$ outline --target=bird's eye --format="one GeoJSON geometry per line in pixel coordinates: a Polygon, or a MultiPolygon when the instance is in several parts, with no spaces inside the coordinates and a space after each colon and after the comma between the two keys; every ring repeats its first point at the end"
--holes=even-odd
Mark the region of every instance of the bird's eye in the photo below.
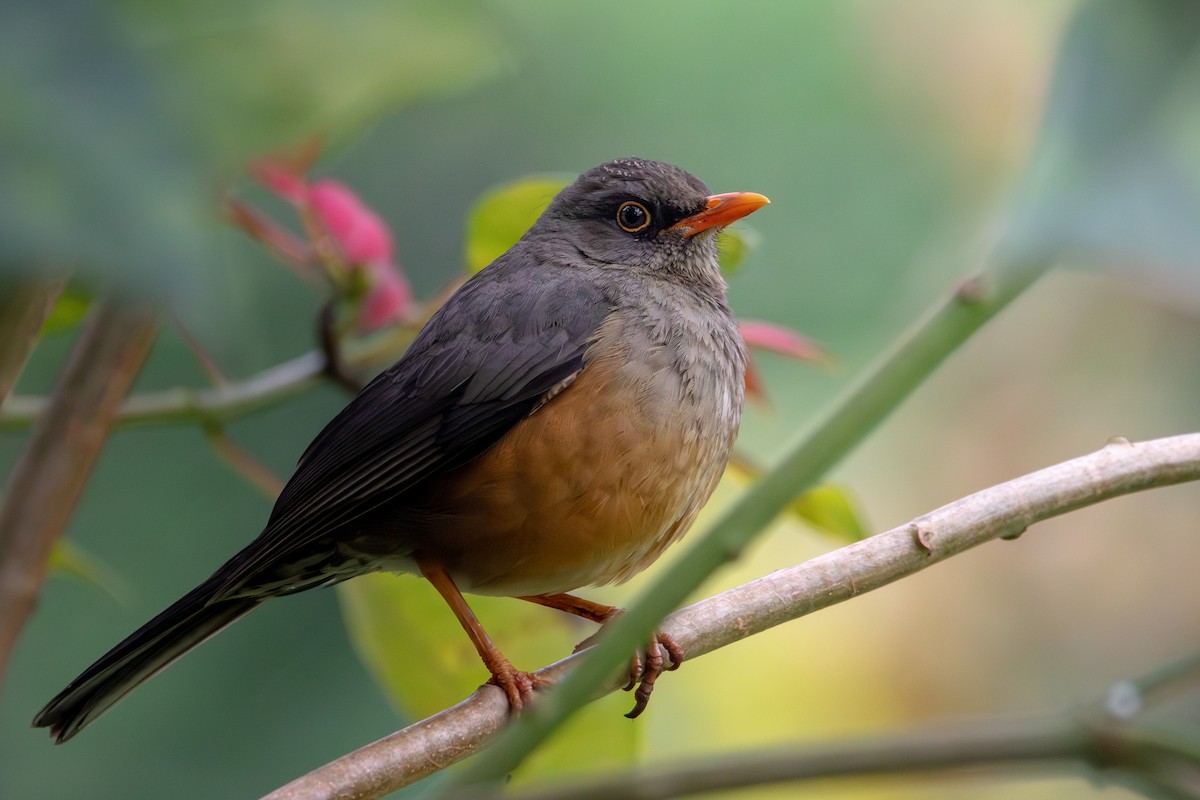
{"type": "Polygon", "coordinates": [[[631,233],[638,233],[649,227],[651,219],[650,214],[646,207],[638,202],[628,201],[621,204],[618,209],[616,218],[619,226],[625,231],[631,233]]]}

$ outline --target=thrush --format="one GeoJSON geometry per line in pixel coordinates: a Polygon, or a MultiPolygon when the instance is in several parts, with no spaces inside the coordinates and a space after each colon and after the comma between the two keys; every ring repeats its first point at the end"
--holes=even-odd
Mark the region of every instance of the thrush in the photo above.
{"type": "MultiPolygon", "coordinates": [[[[260,535],[202,583],[102,656],[45,706],[33,721],[62,742],[72,737],[145,680],[266,600],[382,570],[422,575],[443,595],[514,710],[531,701],[537,678],[512,666],[474,616],[461,592],[516,597],[603,623],[620,610],[569,594],[580,587],[625,581],[649,565],[686,532],[721,477],[737,432],[743,407],[745,352],[719,267],[715,233],[769,201],[756,193],[713,194],[698,178],[670,164],[629,157],[597,166],[560,192],[517,244],[464,284],[431,318],[402,358],[371,381],[319,434],[303,454],[260,535]]],[[[627,686],[640,682],[634,713],[641,711],[668,652],[674,668],[684,656],[667,637],[655,636],[627,686]]]]}

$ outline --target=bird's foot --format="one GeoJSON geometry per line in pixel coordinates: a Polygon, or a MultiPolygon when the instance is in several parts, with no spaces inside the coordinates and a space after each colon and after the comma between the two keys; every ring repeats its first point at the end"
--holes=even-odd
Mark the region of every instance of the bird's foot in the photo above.
{"type": "MultiPolygon", "coordinates": [[[[645,649],[645,661],[637,651],[630,662],[628,674],[630,679],[623,689],[629,691],[635,690],[635,707],[625,716],[632,718],[639,716],[646,708],[657,678],[665,671],[678,669],[684,658],[684,651],[672,638],[661,632],[656,632],[645,649]]],[[[521,599],[557,609],[601,624],[601,630],[579,643],[574,649],[578,653],[594,644],[603,631],[604,627],[624,611],[620,608],[601,604],[568,594],[549,594],[551,595],[526,596],[521,599]]]]}
{"type": "Polygon", "coordinates": [[[683,650],[670,636],[656,631],[645,650],[645,665],[637,652],[630,662],[629,681],[623,689],[627,691],[635,690],[635,707],[624,716],[631,719],[638,717],[647,707],[657,679],[664,671],[673,671],[679,668],[684,658],[683,650]]]}
{"type": "Polygon", "coordinates": [[[487,683],[501,688],[505,692],[512,711],[519,711],[533,700],[534,690],[546,684],[544,680],[535,674],[518,670],[506,661],[502,666],[495,670],[487,683]]]}
{"type": "MultiPolygon", "coordinates": [[[[635,707],[624,716],[633,719],[640,715],[646,708],[658,677],[664,672],[677,670],[685,658],[684,650],[667,633],[655,632],[646,648],[644,662],[641,652],[635,652],[630,661],[628,672],[629,679],[623,691],[635,691],[635,707]]],[[[593,645],[600,635],[599,631],[575,646],[575,652],[579,652],[593,645]]],[[[606,622],[620,613],[620,609],[616,609],[606,622]]]]}

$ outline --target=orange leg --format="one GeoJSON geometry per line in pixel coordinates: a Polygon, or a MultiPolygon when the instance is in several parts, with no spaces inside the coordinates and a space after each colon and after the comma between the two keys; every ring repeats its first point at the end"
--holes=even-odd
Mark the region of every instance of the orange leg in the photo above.
{"type": "Polygon", "coordinates": [[[512,709],[519,710],[533,699],[533,691],[539,684],[539,680],[532,674],[516,670],[491,639],[465,600],[450,576],[442,566],[434,562],[418,559],[418,565],[423,575],[438,591],[449,606],[473,643],[479,655],[492,676],[490,681],[505,691],[512,709]]]}
{"type": "Polygon", "coordinates": [[[612,606],[597,603],[568,594],[552,594],[535,596],[521,596],[517,598],[522,600],[557,609],[593,622],[603,624],[621,613],[622,609],[612,606]]]}
{"type": "MultiPolygon", "coordinates": [[[[623,690],[629,691],[635,688],[635,707],[625,716],[632,718],[639,716],[646,708],[658,676],[665,671],[678,669],[685,656],[682,649],[670,636],[656,631],[646,648],[646,661],[644,668],[639,654],[635,653],[630,663],[629,680],[623,690]],[[669,659],[669,664],[664,654],[664,650],[669,659]]],[[[603,625],[622,613],[624,609],[597,603],[565,593],[535,596],[522,596],[518,599],[557,609],[603,625]]],[[[574,651],[578,652],[592,645],[599,634],[599,631],[577,645],[574,651]]]]}

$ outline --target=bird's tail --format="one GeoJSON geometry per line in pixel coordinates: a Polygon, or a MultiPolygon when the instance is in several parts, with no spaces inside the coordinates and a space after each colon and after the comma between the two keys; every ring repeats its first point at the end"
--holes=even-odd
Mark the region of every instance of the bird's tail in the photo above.
{"type": "Polygon", "coordinates": [[[32,722],[35,727],[49,727],[59,743],[68,740],[138,686],[188,651],[256,607],[264,598],[246,597],[214,600],[221,583],[213,577],[190,592],[140,628],[89,667],[40,711],[32,722]]]}

